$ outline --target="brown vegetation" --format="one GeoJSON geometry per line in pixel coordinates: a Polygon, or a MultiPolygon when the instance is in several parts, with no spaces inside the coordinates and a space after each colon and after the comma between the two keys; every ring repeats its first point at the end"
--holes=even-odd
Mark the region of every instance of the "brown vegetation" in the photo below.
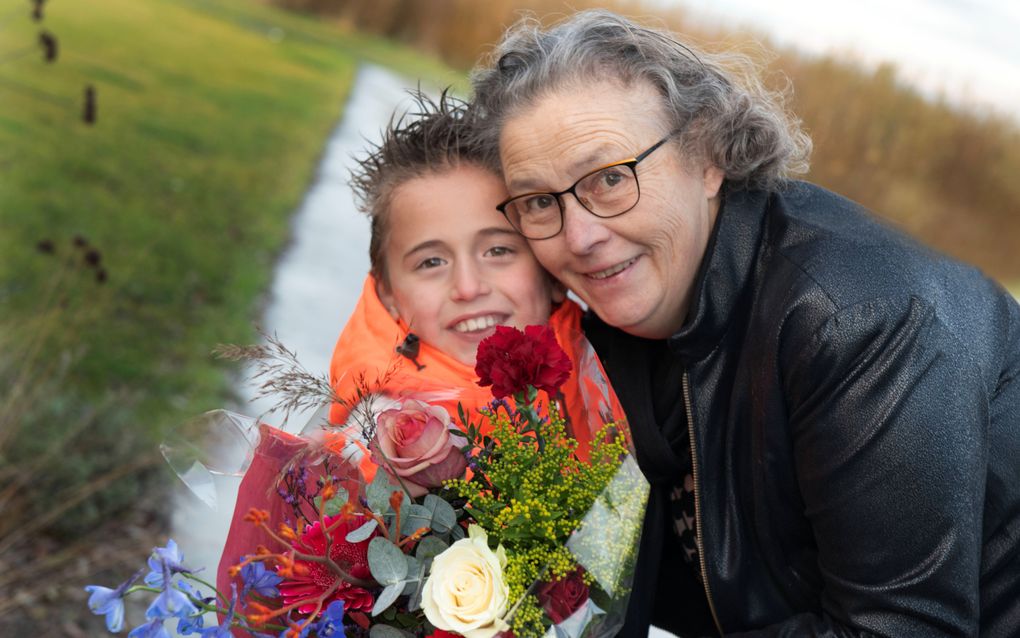
{"type": "MultiPolygon", "coordinates": [[[[771,56],[766,68],[774,82],[789,82],[794,92],[792,106],[815,141],[809,179],[863,203],[942,251],[975,264],[1003,282],[1020,283],[1020,155],[1020,129],[1015,122],[1001,116],[969,112],[925,98],[900,82],[893,65],[871,70],[834,57],[808,57],[789,51],[766,54],[759,48],[757,56],[771,56]]],[[[757,35],[709,33],[694,26],[681,9],[665,9],[640,0],[592,1],[529,0],[353,0],[273,0],[284,8],[318,12],[359,29],[407,42],[438,55],[455,66],[467,69],[490,50],[504,29],[527,11],[552,21],[574,10],[597,6],[610,7],[643,21],[663,23],[709,48],[737,46],[743,48],[757,35]]]]}

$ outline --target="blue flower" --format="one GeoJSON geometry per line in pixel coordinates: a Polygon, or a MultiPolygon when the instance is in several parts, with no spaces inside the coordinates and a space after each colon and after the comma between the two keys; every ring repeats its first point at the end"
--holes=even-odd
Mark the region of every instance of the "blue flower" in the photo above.
{"type": "Polygon", "coordinates": [[[180,618],[177,627],[177,633],[183,636],[191,635],[201,632],[204,624],[204,620],[203,615],[199,614],[180,618]]]}
{"type": "Polygon", "coordinates": [[[183,555],[174,540],[169,539],[166,547],[156,547],[148,559],[149,572],[145,578],[145,583],[151,587],[164,588],[164,565],[171,575],[178,573],[191,571],[182,566],[183,555]]]}
{"type": "Polygon", "coordinates": [[[174,586],[169,586],[171,577],[168,566],[164,565],[163,591],[153,600],[146,612],[146,618],[150,620],[157,619],[165,619],[171,617],[184,618],[200,613],[187,594],[174,586]]]}
{"type": "Polygon", "coordinates": [[[244,565],[240,573],[243,583],[241,596],[242,600],[252,591],[265,598],[275,598],[280,594],[275,586],[282,582],[283,578],[266,569],[261,560],[244,565]]]}
{"type": "Polygon", "coordinates": [[[129,633],[127,638],[171,638],[164,627],[162,619],[155,619],[147,623],[136,628],[129,633]]]}
{"type": "Polygon", "coordinates": [[[201,638],[232,638],[230,623],[224,622],[218,626],[206,628],[201,631],[201,638]]]}
{"type": "Polygon", "coordinates": [[[105,615],[106,627],[112,633],[119,633],[123,627],[125,610],[124,609],[123,592],[117,590],[95,585],[89,585],[84,588],[90,594],[88,605],[93,614],[100,615],[105,615]]]}
{"type": "Polygon", "coordinates": [[[343,622],[344,612],[344,604],[342,600],[335,600],[329,604],[320,620],[317,624],[317,635],[321,638],[345,638],[343,622]]]}
{"type": "Polygon", "coordinates": [[[141,576],[140,571],[114,589],[111,589],[96,585],[89,585],[85,587],[85,591],[90,594],[88,605],[93,614],[105,616],[106,627],[112,633],[118,633],[123,629],[125,611],[123,598],[127,589],[141,576]]]}
{"type": "Polygon", "coordinates": [[[238,599],[236,585],[232,583],[231,585],[232,593],[230,605],[226,614],[219,626],[206,628],[201,631],[201,638],[232,638],[231,627],[234,618],[237,601],[238,599]]]}

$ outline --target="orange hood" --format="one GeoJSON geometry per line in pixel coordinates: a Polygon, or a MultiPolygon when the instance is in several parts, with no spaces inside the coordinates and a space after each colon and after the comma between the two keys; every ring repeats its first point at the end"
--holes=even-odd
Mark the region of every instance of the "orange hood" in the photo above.
{"type": "MultiPolygon", "coordinates": [[[[447,409],[456,422],[458,402],[469,416],[492,401],[491,390],[477,385],[478,377],[473,369],[422,341],[416,360],[420,367],[408,358],[397,353],[396,349],[409,334],[406,325],[393,319],[377,296],[375,279],[370,276],[366,280],[358,304],[338,340],[330,366],[331,382],[337,394],[346,404],[334,403],[330,411],[330,423],[344,424],[362,394],[381,392],[396,398],[412,395],[447,409]]],[[[623,422],[624,415],[596,356],[580,329],[581,307],[568,299],[554,310],[549,320],[559,343],[573,362],[572,372],[557,399],[584,456],[593,432],[609,421],[623,422]]],[[[543,393],[539,400],[547,403],[548,397],[543,393]]]]}

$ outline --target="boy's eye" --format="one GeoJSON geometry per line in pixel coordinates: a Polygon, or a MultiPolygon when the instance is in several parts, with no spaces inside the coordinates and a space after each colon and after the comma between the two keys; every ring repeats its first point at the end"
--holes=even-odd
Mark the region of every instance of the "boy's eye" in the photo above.
{"type": "Polygon", "coordinates": [[[419,262],[415,267],[416,270],[426,269],[430,269],[438,267],[444,264],[444,260],[438,257],[429,257],[419,262]]]}
{"type": "Polygon", "coordinates": [[[486,256],[498,257],[510,255],[515,252],[513,248],[505,246],[494,246],[486,251],[486,256]]]}

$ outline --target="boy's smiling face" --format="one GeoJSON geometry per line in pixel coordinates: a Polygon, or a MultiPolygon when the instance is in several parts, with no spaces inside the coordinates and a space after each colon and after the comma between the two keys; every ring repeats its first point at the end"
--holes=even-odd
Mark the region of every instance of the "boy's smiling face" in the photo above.
{"type": "Polygon", "coordinates": [[[379,283],[379,295],[385,306],[421,339],[463,363],[474,366],[478,342],[493,333],[496,325],[524,326],[547,323],[554,297],[563,298],[522,239],[494,206],[507,196],[502,179],[489,171],[468,163],[407,181],[395,190],[388,212],[388,232],[383,249],[388,281],[379,283]]]}

